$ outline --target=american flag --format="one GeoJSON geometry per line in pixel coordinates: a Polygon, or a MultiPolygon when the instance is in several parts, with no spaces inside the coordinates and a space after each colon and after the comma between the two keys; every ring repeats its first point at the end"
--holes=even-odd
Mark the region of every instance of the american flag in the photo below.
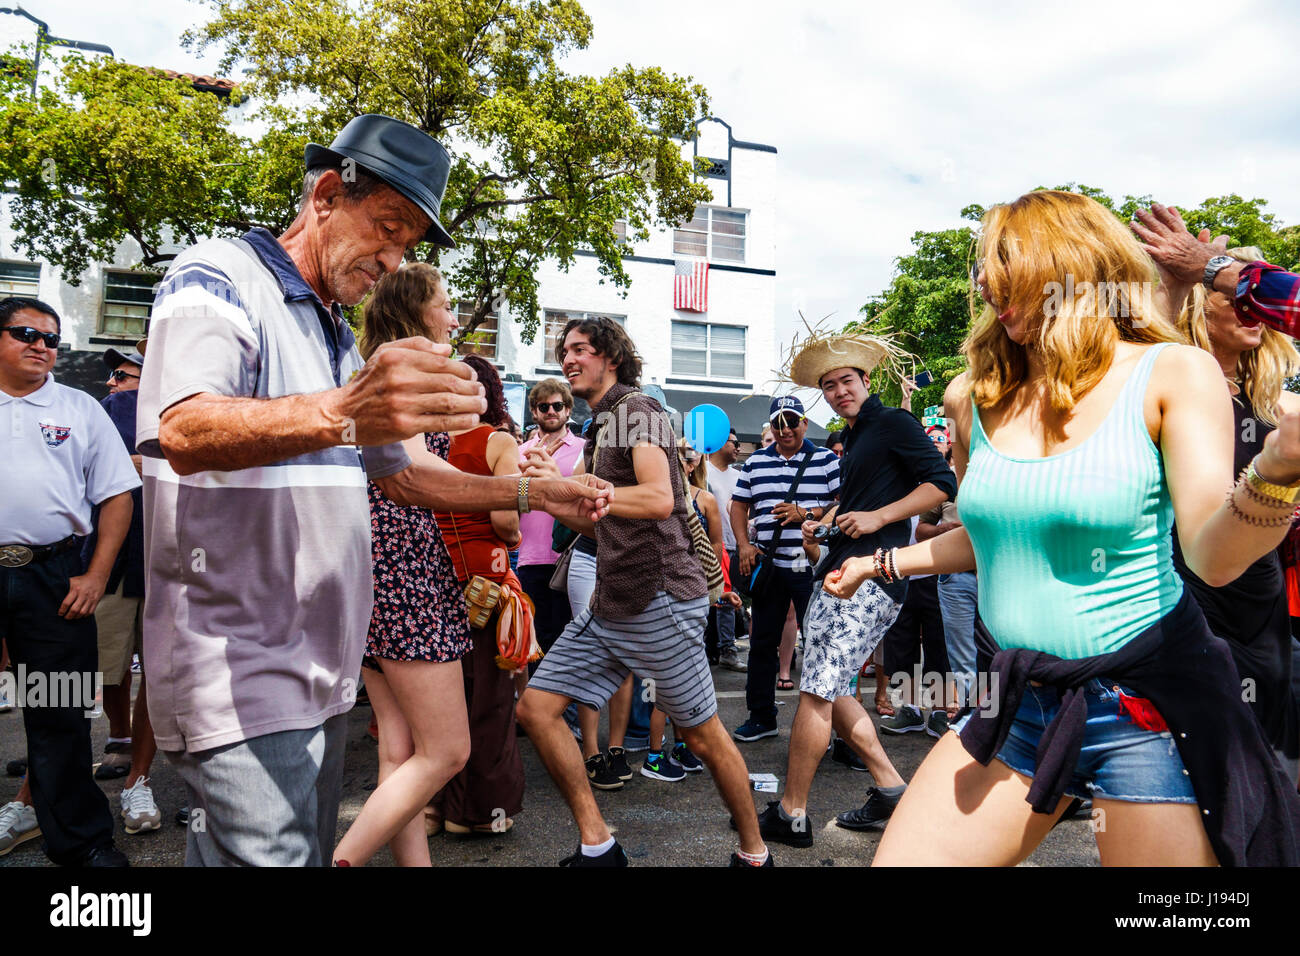
{"type": "Polygon", "coordinates": [[[696,312],[708,312],[708,262],[696,260],[676,260],[674,282],[674,309],[696,312]]]}

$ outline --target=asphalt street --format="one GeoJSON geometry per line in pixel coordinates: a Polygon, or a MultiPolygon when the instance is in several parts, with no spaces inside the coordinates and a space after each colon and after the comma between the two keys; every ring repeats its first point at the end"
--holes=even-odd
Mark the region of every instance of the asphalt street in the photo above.
{"type": "MultiPolygon", "coordinates": [[[[716,866],[726,864],[736,845],[725,810],[706,771],[673,784],[636,775],[621,791],[597,792],[598,803],[634,866],[716,866]]],[[[578,841],[576,828],[529,741],[521,740],[527,784],[524,808],[510,833],[467,837],[443,834],[430,838],[435,866],[551,866],[573,851],[578,841]]],[[[830,760],[828,755],[817,773],[808,808],[816,842],[808,850],[772,845],[778,866],[864,866],[870,863],[881,835],[848,831],[834,825],[834,814],[860,806],[871,778],[830,760]]],[[[184,860],[185,830],[174,822],[174,814],[185,802],[183,785],[164,755],[158,755],[150,782],[164,818],[162,829],[127,836],[119,819],[121,780],[100,783],[117,818],[117,846],[127,854],[133,866],[181,866],[184,860]]],[[[347,758],[338,833],[341,837],[374,787],[377,763],[375,742],[365,733],[372,712],[360,705],[350,714],[347,758]]],[[[1089,822],[1079,818],[1059,824],[1024,866],[1097,866],[1099,861],[1089,822]]],[[[751,773],[772,773],[784,784],[789,731],[798,693],[781,693],[780,736],[739,746],[751,773]]],[[[730,730],[745,720],[744,675],[714,668],[721,717],[730,730]]],[[[935,740],[923,732],[883,738],[899,773],[909,780],[935,740]]],[[[0,714],[0,763],[26,754],[20,711],[0,714]]],[[[49,866],[37,840],[31,840],[0,859],[0,867],[49,866]]],[[[0,804],[13,800],[21,781],[0,775],[0,804]]],[[[102,717],[93,720],[95,754],[102,753],[108,722],[102,717]]],[[[758,809],[780,794],[753,793],[758,809]]],[[[386,848],[370,864],[392,865],[386,848]]],[[[871,702],[872,681],[864,681],[864,700],[871,702]]],[[[634,770],[640,769],[641,755],[629,756],[634,770]]],[[[602,719],[601,740],[607,731],[602,719]]]]}

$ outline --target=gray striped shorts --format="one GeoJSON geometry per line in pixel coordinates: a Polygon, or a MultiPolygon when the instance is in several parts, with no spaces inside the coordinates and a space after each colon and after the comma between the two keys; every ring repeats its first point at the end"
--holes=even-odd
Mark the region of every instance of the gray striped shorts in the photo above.
{"type": "Polygon", "coordinates": [[[528,688],[561,695],[598,710],[608,702],[630,671],[646,681],[654,703],[679,727],[692,727],[704,723],[718,711],[703,639],[709,607],[708,596],[687,600],[676,600],[660,590],[641,614],[615,620],[595,616],[585,609],[564,630],[529,681],[528,688]]]}

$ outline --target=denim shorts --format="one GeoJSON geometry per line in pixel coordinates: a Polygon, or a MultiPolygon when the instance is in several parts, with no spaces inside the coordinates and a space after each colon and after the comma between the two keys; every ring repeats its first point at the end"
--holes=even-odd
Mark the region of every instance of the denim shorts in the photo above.
{"type": "MultiPolygon", "coordinates": [[[[1157,732],[1140,727],[1119,710],[1117,689],[1129,696],[1138,696],[1129,689],[1101,677],[1083,685],[1087,700],[1087,714],[1083,742],[1075,772],[1065,790],[1067,796],[1147,803],[1197,803],[1191,783],[1170,731],[1157,732]]],[[[1043,732],[1059,710],[1059,696],[1054,687],[1029,685],[1025,693],[1008,736],[997,758],[1011,769],[1027,777],[1034,777],[1037,745],[1043,732]]]]}

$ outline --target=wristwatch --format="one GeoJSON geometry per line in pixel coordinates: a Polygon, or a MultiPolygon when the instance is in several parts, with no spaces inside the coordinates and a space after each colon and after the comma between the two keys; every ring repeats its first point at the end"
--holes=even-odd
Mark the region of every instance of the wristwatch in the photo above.
{"type": "Polygon", "coordinates": [[[1288,504],[1294,504],[1300,501],[1300,482],[1290,485],[1281,485],[1269,482],[1260,476],[1255,467],[1255,462],[1253,458],[1246,470],[1245,476],[1248,483],[1261,494],[1288,504]]]}
{"type": "Polygon", "coordinates": [[[1235,261],[1233,257],[1225,255],[1217,255],[1208,260],[1203,273],[1203,284],[1207,291],[1214,291],[1213,286],[1214,280],[1218,272],[1235,261]]]}
{"type": "Polygon", "coordinates": [[[528,491],[530,478],[526,477],[520,477],[517,492],[517,509],[520,514],[524,514],[529,513],[530,509],[528,499],[528,491]]]}

